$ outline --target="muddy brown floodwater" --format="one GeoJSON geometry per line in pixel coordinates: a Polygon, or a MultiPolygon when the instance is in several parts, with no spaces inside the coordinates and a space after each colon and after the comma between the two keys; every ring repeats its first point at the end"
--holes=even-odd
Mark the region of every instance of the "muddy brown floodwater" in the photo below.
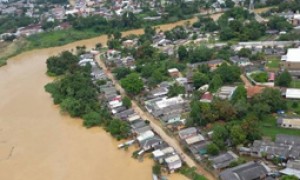
{"type": "MultiPolygon", "coordinates": [[[[94,47],[96,43],[100,42],[106,44],[107,36],[101,36],[96,38],[76,42],[60,47],[36,50],[23,53],[9,60],[7,65],[0,68],[0,180],[7,180],[81,180],[85,179],[94,180],[116,180],[120,179],[129,180],[143,180],[152,179],[152,168],[153,160],[146,158],[143,162],[139,162],[131,158],[132,150],[128,152],[117,149],[118,142],[102,129],[98,128],[87,129],[83,127],[80,119],[73,119],[66,115],[62,115],[58,107],[54,105],[50,96],[44,90],[44,85],[53,80],[45,75],[46,67],[45,61],[49,56],[56,55],[64,50],[71,50],[80,45],[85,45],[89,48],[94,47]]],[[[168,178],[177,180],[186,178],[178,174],[173,174],[168,178]]],[[[143,32],[141,29],[124,33],[125,34],[139,34],[143,32]]],[[[161,29],[168,29],[173,27],[179,23],[173,25],[161,26],[161,29]]]]}

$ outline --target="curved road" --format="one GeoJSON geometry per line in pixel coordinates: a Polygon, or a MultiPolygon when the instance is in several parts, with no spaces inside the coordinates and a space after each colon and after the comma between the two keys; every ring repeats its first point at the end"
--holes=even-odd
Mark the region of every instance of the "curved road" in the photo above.
{"type": "MultiPolygon", "coordinates": [[[[158,120],[157,120],[151,115],[147,112],[143,111],[138,105],[136,101],[132,100],[132,107],[135,111],[137,113],[144,119],[150,121],[150,125],[157,134],[167,143],[171,146],[178,152],[189,167],[196,167],[198,173],[204,176],[209,180],[214,180],[215,178],[207,171],[202,167],[196,164],[194,160],[185,153],[179,144],[179,142],[174,138],[167,135],[165,131],[162,129],[161,125],[158,120]]],[[[109,79],[111,79],[115,86],[122,96],[125,96],[126,94],[124,90],[120,85],[113,75],[108,69],[104,63],[100,58],[101,57],[97,55],[96,60],[101,68],[102,68],[109,79]]]]}

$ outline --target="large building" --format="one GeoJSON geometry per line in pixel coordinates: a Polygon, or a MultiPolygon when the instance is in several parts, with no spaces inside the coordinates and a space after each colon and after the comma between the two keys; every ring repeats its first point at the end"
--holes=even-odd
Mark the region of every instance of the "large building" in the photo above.
{"type": "Polygon", "coordinates": [[[281,60],[282,62],[282,68],[287,70],[294,75],[299,76],[300,76],[300,48],[289,48],[286,55],[282,56],[281,60]]]}

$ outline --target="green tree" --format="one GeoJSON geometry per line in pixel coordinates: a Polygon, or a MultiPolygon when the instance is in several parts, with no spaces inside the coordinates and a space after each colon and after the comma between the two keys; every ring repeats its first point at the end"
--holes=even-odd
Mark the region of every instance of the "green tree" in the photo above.
{"type": "Polygon", "coordinates": [[[235,4],[232,0],[225,0],[225,4],[227,8],[233,8],[235,4]]]}
{"type": "Polygon", "coordinates": [[[296,176],[292,175],[285,175],[281,177],[280,180],[298,180],[298,178],[296,176]]]}
{"type": "Polygon", "coordinates": [[[292,78],[290,73],[286,70],[284,71],[278,76],[277,77],[275,81],[275,83],[277,86],[288,87],[289,87],[292,81],[292,78]]]}
{"type": "Polygon", "coordinates": [[[223,120],[227,120],[227,121],[235,118],[236,112],[233,105],[227,100],[223,100],[217,99],[212,102],[213,109],[214,107],[215,112],[218,116],[219,119],[223,120]]]}
{"type": "Polygon", "coordinates": [[[155,163],[155,165],[153,165],[152,170],[153,173],[159,176],[161,175],[161,165],[159,163],[155,163]]]}
{"type": "Polygon", "coordinates": [[[119,80],[125,77],[132,72],[131,71],[129,68],[123,67],[117,67],[119,68],[114,68],[112,72],[114,73],[116,78],[119,80]]]}
{"type": "Polygon", "coordinates": [[[136,73],[132,73],[128,75],[125,78],[121,79],[121,85],[125,90],[127,93],[135,95],[139,94],[143,89],[144,88],[144,84],[142,80],[138,74],[136,73]]]}
{"type": "Polygon", "coordinates": [[[250,58],[250,57],[252,53],[250,49],[246,48],[242,48],[238,53],[239,56],[242,57],[246,57],[250,58]]]}
{"type": "Polygon", "coordinates": [[[208,76],[202,73],[196,72],[197,73],[193,74],[193,78],[192,76],[194,87],[197,89],[202,86],[208,83],[209,81],[209,80],[208,76]]]}
{"type": "Polygon", "coordinates": [[[177,84],[173,84],[175,85],[170,86],[168,94],[168,97],[174,97],[180,95],[178,94],[183,94],[185,93],[185,89],[184,87],[177,84]]]}
{"type": "Polygon", "coordinates": [[[93,111],[89,112],[90,113],[84,115],[83,117],[84,123],[83,123],[85,127],[89,128],[95,126],[100,126],[103,122],[103,121],[99,113],[94,111],[93,111]]]}
{"type": "Polygon", "coordinates": [[[220,149],[219,148],[216,144],[212,143],[210,143],[207,147],[207,153],[210,155],[214,156],[219,154],[220,153],[220,149]]]}
{"type": "Polygon", "coordinates": [[[235,103],[240,100],[246,100],[247,98],[247,91],[243,85],[241,85],[237,87],[232,96],[231,100],[234,104],[235,103]]]}
{"type": "Polygon", "coordinates": [[[213,129],[212,139],[213,143],[217,145],[221,150],[224,150],[226,146],[225,145],[226,140],[229,138],[229,133],[225,126],[223,126],[217,125],[219,126],[215,126],[213,129]]]}
{"type": "Polygon", "coordinates": [[[107,131],[111,133],[111,135],[115,137],[119,140],[122,139],[127,138],[130,133],[130,127],[128,123],[124,121],[118,119],[114,119],[110,121],[109,120],[108,126],[106,128],[107,131]]]}
{"type": "Polygon", "coordinates": [[[254,97],[253,102],[252,102],[254,107],[257,104],[261,103],[266,105],[269,106],[270,110],[270,112],[275,112],[279,110],[284,110],[288,107],[286,107],[286,102],[281,95],[281,92],[277,89],[269,88],[265,88],[262,93],[255,96],[254,97]]]}
{"type": "Polygon", "coordinates": [[[223,84],[223,82],[220,75],[219,74],[215,74],[217,75],[214,75],[210,83],[209,84],[209,91],[212,92],[216,92],[223,84]]]}
{"type": "Polygon", "coordinates": [[[274,16],[272,16],[269,20],[267,24],[270,29],[272,29],[280,31],[290,31],[293,27],[293,25],[287,21],[284,17],[274,16]]]}
{"type": "Polygon", "coordinates": [[[125,96],[126,97],[122,98],[122,102],[123,106],[125,106],[127,109],[131,107],[132,105],[131,99],[129,97],[125,96]]]}
{"type": "Polygon", "coordinates": [[[237,125],[233,125],[230,129],[230,137],[232,141],[232,143],[236,146],[242,144],[244,144],[246,141],[246,135],[242,128],[240,127],[242,126],[237,125]]]}
{"type": "Polygon", "coordinates": [[[253,142],[255,140],[261,139],[262,135],[262,133],[258,123],[258,118],[257,116],[253,114],[249,114],[243,121],[241,125],[242,128],[246,135],[246,139],[251,142],[253,142]]]}
{"type": "Polygon", "coordinates": [[[181,45],[180,47],[179,45],[178,52],[178,56],[180,61],[182,61],[188,58],[188,52],[185,46],[181,45]]]}

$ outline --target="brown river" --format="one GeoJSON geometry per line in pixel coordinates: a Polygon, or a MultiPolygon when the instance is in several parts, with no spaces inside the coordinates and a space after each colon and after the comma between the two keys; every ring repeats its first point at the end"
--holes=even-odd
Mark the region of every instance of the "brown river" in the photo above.
{"type": "MultiPolygon", "coordinates": [[[[0,68],[0,180],[81,180],[85,179],[94,180],[115,180],[120,179],[129,180],[152,179],[152,167],[153,161],[147,158],[142,162],[133,159],[131,156],[133,149],[126,151],[117,149],[118,142],[102,129],[100,128],[87,129],[81,126],[81,119],[73,119],[66,115],[62,115],[58,107],[54,105],[50,96],[44,90],[44,85],[53,80],[45,75],[46,69],[45,60],[52,55],[56,55],[64,50],[75,49],[75,46],[84,45],[88,48],[94,47],[96,43],[100,42],[106,44],[107,36],[101,36],[96,38],[76,42],[60,47],[29,51],[12,58],[8,61],[8,65],[0,68]]],[[[175,24],[162,26],[160,29],[165,30],[185,22],[180,22],[175,24]]],[[[174,174],[168,177],[175,180],[186,178],[178,174],[174,174]]],[[[123,33],[125,34],[139,34],[143,32],[142,30],[136,30],[123,33]]]]}

